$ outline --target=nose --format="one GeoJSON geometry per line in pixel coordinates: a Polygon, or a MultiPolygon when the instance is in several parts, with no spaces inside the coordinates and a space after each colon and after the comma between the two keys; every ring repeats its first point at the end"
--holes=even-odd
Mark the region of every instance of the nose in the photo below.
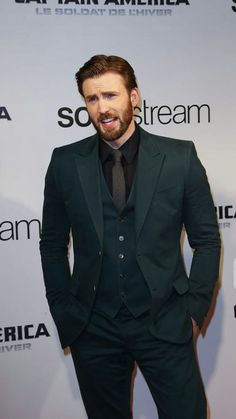
{"type": "Polygon", "coordinates": [[[100,98],[98,102],[98,111],[100,114],[104,114],[105,113],[109,110],[109,105],[107,101],[105,100],[106,99],[100,98]]]}

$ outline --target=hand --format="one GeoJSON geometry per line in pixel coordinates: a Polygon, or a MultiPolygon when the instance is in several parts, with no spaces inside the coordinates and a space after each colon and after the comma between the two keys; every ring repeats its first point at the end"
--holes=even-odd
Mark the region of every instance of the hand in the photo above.
{"type": "Polygon", "coordinates": [[[196,321],[191,317],[193,330],[193,339],[196,340],[200,332],[199,326],[198,325],[196,321]]]}
{"type": "Polygon", "coordinates": [[[191,317],[193,328],[194,329],[197,327],[198,328],[197,322],[191,317]]]}

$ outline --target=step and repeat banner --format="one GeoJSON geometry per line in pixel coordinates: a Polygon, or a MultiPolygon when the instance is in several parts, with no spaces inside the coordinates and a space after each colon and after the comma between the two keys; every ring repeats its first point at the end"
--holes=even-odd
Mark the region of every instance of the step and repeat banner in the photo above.
{"type": "MultiPolygon", "coordinates": [[[[82,99],[77,91],[74,75],[81,65],[96,53],[119,55],[127,59],[135,69],[142,97],[136,118],[137,123],[150,132],[194,141],[200,158],[207,170],[224,245],[219,286],[208,318],[197,344],[198,355],[209,404],[209,419],[234,419],[236,415],[235,385],[236,347],[236,144],[235,134],[236,106],[236,0],[6,0],[0,4],[0,38],[1,64],[0,87],[0,197],[0,253],[1,263],[0,302],[0,419],[86,419],[69,351],[61,351],[56,331],[46,303],[38,246],[40,234],[44,178],[53,148],[79,140],[94,132],[82,99]]],[[[133,406],[135,419],[153,419],[157,417],[155,407],[143,378],[137,369],[133,406]]],[[[184,252],[187,268],[191,259],[191,252],[185,239],[184,252]]]]}

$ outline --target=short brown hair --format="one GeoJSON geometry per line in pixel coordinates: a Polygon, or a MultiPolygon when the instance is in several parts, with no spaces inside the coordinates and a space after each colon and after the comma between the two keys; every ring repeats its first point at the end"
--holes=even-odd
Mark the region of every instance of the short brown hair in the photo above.
{"type": "Polygon", "coordinates": [[[79,92],[83,97],[83,91],[82,86],[84,81],[89,78],[93,78],[98,77],[108,72],[114,72],[119,74],[123,77],[126,87],[129,93],[133,89],[138,87],[135,74],[133,69],[131,65],[124,59],[118,56],[95,55],[83,65],[75,75],[78,88],[79,92]]]}

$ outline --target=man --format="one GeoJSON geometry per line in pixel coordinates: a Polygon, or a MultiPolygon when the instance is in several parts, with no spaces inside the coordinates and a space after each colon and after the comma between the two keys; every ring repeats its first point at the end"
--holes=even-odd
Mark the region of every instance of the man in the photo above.
{"type": "Polygon", "coordinates": [[[132,112],[140,100],[134,71],[128,62],[117,56],[98,55],[91,58],[76,74],[78,88],[84,99],[91,120],[97,132],[94,136],[54,150],[46,177],[42,237],[40,246],[48,302],[60,336],[62,347],[70,346],[82,396],[89,419],[130,419],[132,415],[130,405],[131,375],[136,361],[149,387],[156,405],[160,419],[206,419],[206,400],[193,349],[193,331],[200,329],[208,311],[218,273],[220,249],[220,241],[214,208],[205,171],[198,159],[192,142],[166,138],[149,134],[135,124],[132,112]],[[189,279],[186,274],[181,253],[180,236],[184,225],[193,253],[193,257],[189,279]],[[74,267],[71,275],[67,255],[70,231],[73,237],[74,267]]]}

